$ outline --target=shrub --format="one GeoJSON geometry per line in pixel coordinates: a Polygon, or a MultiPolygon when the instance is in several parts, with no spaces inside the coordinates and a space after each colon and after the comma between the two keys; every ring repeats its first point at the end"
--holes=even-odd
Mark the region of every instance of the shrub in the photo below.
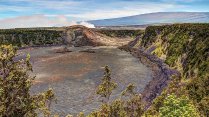
{"type": "Polygon", "coordinates": [[[159,113],[160,111],[160,116],[165,117],[198,117],[199,115],[196,110],[193,104],[192,105],[188,98],[184,96],[180,97],[175,96],[177,95],[172,94],[170,95],[166,96],[168,97],[163,101],[163,106],[161,107],[159,113]]]}
{"type": "Polygon", "coordinates": [[[103,98],[105,99],[102,101],[107,102],[108,102],[111,94],[112,94],[112,90],[114,90],[117,86],[117,84],[111,81],[111,79],[110,74],[111,76],[110,70],[108,66],[105,66],[105,70],[103,80],[102,78],[102,83],[99,85],[97,91],[95,92],[103,98]]]}
{"type": "Polygon", "coordinates": [[[3,117],[34,117],[38,116],[37,110],[38,112],[38,110],[42,112],[47,117],[50,113],[48,107],[48,105],[53,98],[54,96],[53,92],[51,89],[43,93],[35,95],[31,95],[30,92],[30,88],[31,88],[34,77],[31,77],[28,73],[32,71],[32,67],[29,61],[31,59],[30,58],[29,54],[25,60],[16,60],[17,54],[16,50],[10,45],[3,45],[1,46],[0,47],[0,116],[3,117]]]}

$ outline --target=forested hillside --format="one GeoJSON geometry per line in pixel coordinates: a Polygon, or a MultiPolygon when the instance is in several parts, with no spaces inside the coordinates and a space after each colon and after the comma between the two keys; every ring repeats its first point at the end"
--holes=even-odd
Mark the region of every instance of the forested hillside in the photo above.
{"type": "Polygon", "coordinates": [[[151,26],[146,29],[143,37],[135,43],[134,48],[139,48],[143,49],[146,53],[150,53],[155,55],[162,59],[168,65],[172,68],[177,69],[181,74],[181,79],[173,78],[168,87],[163,91],[161,95],[157,97],[149,110],[151,114],[155,114],[159,112],[160,108],[164,106],[163,102],[169,94],[173,94],[180,98],[180,97],[184,96],[189,97],[192,104],[196,105],[201,115],[209,116],[209,24],[173,24],[175,25],[155,26],[151,26]]]}
{"type": "MultiPolygon", "coordinates": [[[[127,29],[121,30],[116,30],[106,29],[108,30],[100,29],[92,29],[85,27],[83,27],[79,33],[74,33],[77,32],[72,30],[74,29],[68,29],[68,27],[63,27],[59,28],[55,27],[54,28],[50,28],[46,27],[48,28],[28,28],[10,29],[0,30],[0,45],[7,44],[12,44],[13,46],[20,47],[40,46],[46,46],[57,45],[68,44],[72,42],[70,42],[66,41],[70,39],[67,38],[75,37],[80,39],[83,35],[86,39],[91,41],[92,40],[87,38],[90,38],[85,36],[86,35],[84,29],[90,30],[94,33],[95,33],[93,37],[91,38],[96,38],[97,36],[106,35],[106,38],[111,39],[116,39],[114,40],[121,39],[133,39],[139,34],[143,34],[143,31],[141,30],[125,30],[127,29]],[[67,30],[69,34],[69,31],[72,32],[72,35],[67,34],[67,30]]],[[[79,30],[79,26],[77,26],[75,30],[79,30]]],[[[83,42],[79,42],[85,44],[84,39],[83,42]]],[[[117,41],[120,42],[121,42],[121,40],[117,41]]],[[[100,37],[99,39],[96,40],[100,40],[100,37]]]]}
{"type": "Polygon", "coordinates": [[[115,37],[124,38],[128,37],[128,38],[132,37],[130,38],[136,38],[136,36],[140,35],[138,34],[142,34],[145,32],[142,30],[130,30],[120,29],[116,30],[108,29],[96,29],[96,31],[111,37],[115,37]]]}
{"type": "Polygon", "coordinates": [[[64,40],[62,38],[62,31],[50,30],[45,30],[39,29],[35,30],[23,29],[9,29],[5,30],[0,30],[0,45],[5,44],[12,44],[14,46],[21,47],[34,46],[38,46],[43,45],[41,46],[48,45],[58,45],[63,44],[64,40]]]}

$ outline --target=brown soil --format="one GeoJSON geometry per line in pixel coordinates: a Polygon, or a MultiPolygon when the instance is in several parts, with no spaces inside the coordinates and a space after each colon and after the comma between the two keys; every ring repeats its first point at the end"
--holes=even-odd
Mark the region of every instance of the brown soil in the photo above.
{"type": "Polygon", "coordinates": [[[77,46],[75,47],[84,46],[120,46],[128,44],[131,40],[132,39],[126,38],[127,39],[114,38],[110,37],[95,31],[91,29],[84,26],[76,25],[68,27],[67,27],[65,31],[65,41],[70,45],[77,46]]]}

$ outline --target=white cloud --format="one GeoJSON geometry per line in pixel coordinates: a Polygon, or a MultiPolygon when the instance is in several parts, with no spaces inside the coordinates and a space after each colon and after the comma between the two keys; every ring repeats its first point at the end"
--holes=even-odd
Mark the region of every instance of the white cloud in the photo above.
{"type": "Polygon", "coordinates": [[[89,12],[77,14],[70,14],[64,15],[70,17],[75,17],[79,19],[93,20],[98,19],[102,19],[115,18],[127,16],[137,15],[146,13],[159,12],[165,11],[167,9],[175,8],[179,8],[183,7],[183,6],[172,4],[166,4],[150,3],[142,3],[144,4],[140,4],[134,5],[130,7],[124,7],[120,9],[112,10],[96,10],[92,12],[89,12]]]}
{"type": "MultiPolygon", "coordinates": [[[[175,3],[161,2],[163,3],[155,2],[143,2],[139,1],[131,2],[124,1],[107,3],[102,4],[100,3],[94,3],[92,0],[88,1],[62,0],[64,1],[52,0],[7,0],[14,4],[10,5],[0,4],[0,11],[14,11],[22,15],[21,17],[7,18],[9,17],[13,17],[8,15],[6,18],[0,17],[0,28],[6,28],[29,27],[38,27],[61,26],[66,26],[78,24],[76,22],[71,20],[81,21],[101,19],[115,18],[135,15],[147,13],[168,11],[172,9],[181,9],[186,6],[179,5],[175,3]],[[28,4],[16,4],[14,2],[26,3],[28,4]],[[24,16],[24,14],[30,14],[30,16],[24,16]],[[42,15],[34,15],[36,14],[44,14],[42,15]]],[[[80,23],[89,27],[94,27],[94,26],[85,22],[80,23]]]]}
{"type": "MultiPolygon", "coordinates": [[[[107,2],[102,4],[97,1],[95,2],[91,0],[90,1],[86,1],[64,0],[14,0],[6,0],[14,4],[10,5],[8,5],[0,4],[0,12],[3,11],[13,11],[18,12],[24,14],[24,13],[29,14],[50,14],[47,16],[56,16],[62,14],[71,18],[82,20],[102,19],[111,18],[121,17],[135,15],[146,13],[156,12],[167,11],[170,9],[174,9],[178,10],[181,5],[176,4],[176,3],[169,0],[171,3],[167,2],[164,0],[164,2],[154,2],[136,1],[132,2],[128,1],[113,1],[109,3],[107,2]],[[16,4],[14,3],[21,3],[22,4],[16,4]],[[24,2],[26,5],[23,4],[24,2]]],[[[173,0],[176,1],[183,1],[181,0],[173,0]]],[[[195,1],[193,0],[185,0],[188,1],[195,1]]]]}
{"type": "Polygon", "coordinates": [[[81,22],[77,24],[80,25],[81,25],[85,26],[89,28],[95,28],[95,26],[94,25],[84,21],[81,22]]]}
{"type": "Polygon", "coordinates": [[[45,0],[7,0],[7,2],[13,3],[9,5],[7,4],[0,4],[0,11],[10,11],[21,12],[25,12],[38,13],[39,11],[39,15],[42,11],[43,10],[70,10],[75,7],[79,6],[82,3],[78,1],[70,1],[72,0],[65,1],[61,1],[57,0],[59,1],[45,0]]]}
{"type": "Polygon", "coordinates": [[[38,5],[36,6],[45,8],[54,9],[59,9],[57,10],[62,9],[60,10],[68,9],[73,6],[76,6],[80,4],[80,2],[72,1],[55,1],[49,0],[51,1],[39,0],[29,0],[33,2],[33,4],[38,5]]]}
{"type": "Polygon", "coordinates": [[[29,10],[31,10],[31,8],[29,7],[13,6],[9,6],[0,4],[0,11],[10,11],[21,12],[29,10]]]}
{"type": "Polygon", "coordinates": [[[82,22],[79,24],[77,22],[73,21],[68,21],[67,17],[63,15],[55,16],[57,17],[50,18],[44,15],[34,15],[32,16],[23,16],[19,17],[11,18],[0,20],[0,29],[17,28],[21,28],[38,27],[46,27],[61,26],[65,26],[78,25],[83,25],[87,27],[94,28],[94,25],[84,22],[82,22]]]}
{"type": "Polygon", "coordinates": [[[192,2],[199,2],[203,0],[161,0],[164,2],[183,2],[187,3],[192,2]]]}

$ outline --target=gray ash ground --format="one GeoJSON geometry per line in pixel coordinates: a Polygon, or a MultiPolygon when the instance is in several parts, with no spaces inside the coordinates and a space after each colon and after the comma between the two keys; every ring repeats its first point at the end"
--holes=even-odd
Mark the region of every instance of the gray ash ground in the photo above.
{"type": "Polygon", "coordinates": [[[152,71],[144,65],[136,58],[135,58],[130,54],[126,52],[120,50],[114,47],[78,47],[80,48],[69,47],[68,49],[73,52],[56,53],[57,49],[63,48],[63,46],[59,47],[50,47],[30,48],[24,49],[19,51],[20,55],[19,57],[22,58],[28,53],[31,55],[31,62],[33,66],[34,71],[33,75],[36,75],[36,79],[32,88],[31,93],[33,94],[41,92],[51,88],[55,91],[57,101],[52,103],[51,110],[54,113],[58,113],[62,116],[69,114],[76,114],[80,112],[84,112],[86,114],[98,108],[101,103],[99,98],[95,93],[95,89],[101,81],[103,74],[105,65],[109,65],[111,69],[112,75],[113,80],[118,84],[118,88],[114,91],[111,97],[111,100],[119,96],[121,92],[130,83],[134,83],[137,87],[137,91],[142,92],[144,88],[152,78],[152,71]]]}

